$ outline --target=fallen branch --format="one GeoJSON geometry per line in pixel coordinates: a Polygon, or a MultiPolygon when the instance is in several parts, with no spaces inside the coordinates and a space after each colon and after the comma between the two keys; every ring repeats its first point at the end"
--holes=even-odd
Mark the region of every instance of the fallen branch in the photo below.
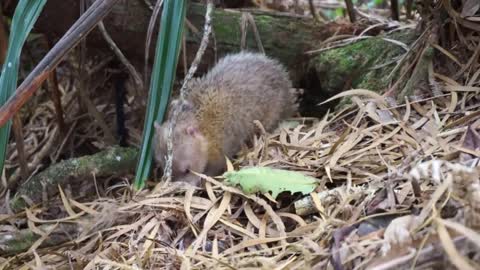
{"type": "Polygon", "coordinates": [[[33,203],[41,203],[43,191],[47,192],[47,196],[54,196],[58,191],[57,185],[62,186],[73,181],[84,181],[93,177],[101,177],[113,175],[123,174],[134,171],[136,165],[138,150],[134,148],[129,148],[115,147],[98,153],[93,155],[66,160],[53,165],[33,177],[27,182],[20,186],[15,196],[10,202],[11,211],[18,212],[27,206],[27,201],[33,203]]]}

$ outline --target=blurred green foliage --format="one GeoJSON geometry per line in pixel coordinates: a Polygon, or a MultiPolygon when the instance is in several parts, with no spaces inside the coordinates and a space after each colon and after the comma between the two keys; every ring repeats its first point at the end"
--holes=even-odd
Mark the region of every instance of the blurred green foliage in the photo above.
{"type": "MultiPolygon", "coordinates": [[[[353,4],[357,7],[369,9],[384,8],[389,8],[390,2],[390,0],[352,0],[353,4]]],[[[330,9],[324,9],[323,11],[324,13],[329,19],[334,20],[340,17],[344,17],[347,14],[343,7],[338,7],[340,8],[330,9]]],[[[399,0],[398,3],[401,7],[405,5],[405,0],[399,0]]],[[[344,3],[344,0],[339,0],[339,3],[344,3]]]]}
{"type": "MultiPolygon", "coordinates": [[[[34,24],[38,18],[47,0],[37,0],[33,1],[29,0],[20,0],[17,5],[11,23],[11,27],[6,58],[2,70],[0,77],[0,105],[4,105],[17,88],[18,76],[21,51],[31,31],[34,24]]],[[[11,123],[10,119],[0,130],[0,172],[3,171],[8,141],[10,135],[11,123]]]]}
{"type": "Polygon", "coordinates": [[[186,13],[187,0],[165,0],[160,22],[160,28],[156,46],[155,58],[150,85],[148,105],[146,113],[141,150],[135,178],[135,188],[138,190],[144,187],[144,184],[150,173],[152,165],[152,138],[154,134],[154,129],[153,125],[154,121],[162,122],[167,108],[172,87],[174,83],[178,59],[183,32],[186,13]]]}

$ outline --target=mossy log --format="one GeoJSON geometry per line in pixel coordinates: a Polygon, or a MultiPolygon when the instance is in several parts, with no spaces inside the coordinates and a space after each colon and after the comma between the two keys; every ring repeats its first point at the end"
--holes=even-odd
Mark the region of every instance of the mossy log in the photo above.
{"type": "MultiPolygon", "coordinates": [[[[387,35],[381,35],[360,40],[344,46],[317,53],[312,55],[308,62],[308,69],[307,74],[309,81],[309,89],[321,89],[320,95],[316,101],[320,101],[336,94],[342,91],[352,89],[368,89],[380,93],[386,92],[392,83],[398,79],[399,69],[395,69],[401,57],[407,53],[408,47],[416,38],[415,32],[411,30],[406,30],[387,35]]],[[[397,94],[397,100],[403,101],[403,91],[397,94]]],[[[406,84],[404,82],[399,85],[402,87],[406,84]]],[[[342,103],[346,102],[350,99],[345,99],[342,103]]]]}
{"type": "Polygon", "coordinates": [[[95,177],[101,177],[115,175],[120,175],[133,172],[135,168],[137,160],[138,150],[134,148],[113,147],[93,155],[80,157],[62,161],[49,167],[19,187],[14,197],[10,202],[11,209],[15,212],[19,211],[27,206],[27,201],[33,203],[37,203],[41,202],[43,192],[46,192],[48,196],[54,196],[58,191],[58,185],[63,186],[66,184],[72,184],[73,182],[86,181],[95,177]]]}
{"type": "MultiPolygon", "coordinates": [[[[315,104],[330,96],[346,89],[363,87],[374,90],[384,90],[388,82],[387,77],[396,63],[395,58],[404,53],[404,49],[397,44],[378,37],[360,40],[349,45],[314,54],[307,54],[308,51],[317,49],[322,41],[334,35],[349,34],[357,34],[369,25],[335,23],[319,24],[309,17],[253,10],[238,10],[214,9],[212,23],[216,43],[211,40],[198,71],[203,72],[214,63],[215,51],[220,56],[226,53],[239,51],[241,47],[242,33],[241,25],[247,11],[251,14],[266,54],[279,60],[287,66],[296,87],[305,88],[306,98],[302,106],[304,112],[316,112],[315,104]]],[[[119,1],[104,21],[107,30],[120,49],[124,52],[129,60],[142,72],[145,47],[146,32],[151,15],[151,11],[143,1],[119,1]]],[[[59,39],[79,16],[79,0],[49,0],[35,27],[37,31],[45,33],[52,43],[59,39]]],[[[204,21],[205,5],[190,3],[187,14],[188,20],[199,32],[187,31],[187,59],[190,64],[200,43],[204,21]]],[[[98,30],[93,30],[86,40],[92,56],[97,50],[109,52],[109,48],[98,30]]],[[[250,50],[258,50],[258,44],[251,26],[247,28],[246,48],[250,50]]],[[[398,38],[408,46],[414,38],[413,30],[404,30],[389,38],[398,38]]],[[[384,29],[378,27],[368,30],[369,35],[377,35],[384,29]]],[[[179,61],[179,71],[183,71],[183,61],[179,61]]],[[[153,45],[150,53],[153,55],[153,45]]]]}

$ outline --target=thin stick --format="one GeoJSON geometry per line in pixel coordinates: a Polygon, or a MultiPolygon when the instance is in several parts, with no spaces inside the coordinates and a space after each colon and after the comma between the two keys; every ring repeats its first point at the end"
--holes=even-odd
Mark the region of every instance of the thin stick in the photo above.
{"type": "Polygon", "coordinates": [[[398,0],[391,0],[391,15],[393,20],[399,21],[400,17],[399,5],[398,0]]]}
{"type": "Polygon", "coordinates": [[[355,11],[354,6],[352,0],[345,0],[347,12],[349,16],[351,22],[354,23],[356,20],[355,11]]]}
{"type": "Polygon", "coordinates": [[[48,78],[47,83],[48,89],[52,100],[54,105],[56,117],[58,124],[61,133],[64,134],[65,130],[65,123],[63,113],[63,108],[61,102],[61,94],[58,86],[58,82],[56,70],[57,69],[53,69],[48,78]]]}
{"type": "Polygon", "coordinates": [[[184,80],[182,87],[180,91],[181,98],[184,99],[188,91],[187,86],[188,81],[190,81],[196,71],[199,64],[208,45],[209,37],[211,30],[211,16],[214,6],[212,0],[208,0],[207,8],[205,18],[204,33],[201,42],[200,46],[194,59],[192,63],[188,73],[184,80]]]}
{"type": "Polygon", "coordinates": [[[406,0],[406,15],[407,19],[413,19],[412,13],[413,1],[414,0],[406,0]]]}
{"type": "Polygon", "coordinates": [[[309,8],[310,12],[314,19],[317,23],[321,23],[325,21],[322,19],[320,19],[320,17],[315,8],[314,3],[313,5],[313,0],[309,0],[308,2],[309,4],[309,8]]]}
{"type": "Polygon", "coordinates": [[[151,40],[152,42],[153,31],[155,27],[156,20],[158,17],[160,11],[163,4],[164,0],[160,0],[162,1],[157,1],[154,8],[153,9],[152,15],[150,19],[149,24],[147,31],[147,35],[146,39],[144,63],[144,85],[148,85],[148,64],[150,48],[151,40]]]}
{"type": "Polygon", "coordinates": [[[140,75],[139,74],[136,70],[135,68],[128,60],[122,52],[118,47],[106,30],[102,20],[98,23],[98,27],[103,36],[105,40],[109,45],[111,49],[120,61],[126,68],[129,72],[133,78],[138,90],[140,90],[143,94],[144,90],[144,85],[140,75]]]}
{"type": "Polygon", "coordinates": [[[28,177],[28,167],[24,144],[23,127],[19,114],[15,114],[13,118],[13,123],[12,125],[16,143],[16,147],[18,154],[19,161],[20,167],[20,173],[24,182],[28,177]]]}
{"type": "Polygon", "coordinates": [[[247,40],[248,26],[251,24],[254,35],[259,51],[263,54],[265,54],[265,51],[263,45],[261,41],[260,35],[256,26],[255,20],[251,14],[252,13],[246,12],[242,12],[241,23],[241,50],[245,50],[247,45],[247,40]]]}

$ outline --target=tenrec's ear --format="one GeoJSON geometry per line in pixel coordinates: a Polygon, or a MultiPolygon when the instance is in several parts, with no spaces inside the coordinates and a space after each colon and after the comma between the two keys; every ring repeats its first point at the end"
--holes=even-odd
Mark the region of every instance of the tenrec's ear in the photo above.
{"type": "Polygon", "coordinates": [[[191,126],[189,126],[185,128],[185,133],[188,135],[195,137],[199,134],[199,131],[197,127],[191,126]]]}

